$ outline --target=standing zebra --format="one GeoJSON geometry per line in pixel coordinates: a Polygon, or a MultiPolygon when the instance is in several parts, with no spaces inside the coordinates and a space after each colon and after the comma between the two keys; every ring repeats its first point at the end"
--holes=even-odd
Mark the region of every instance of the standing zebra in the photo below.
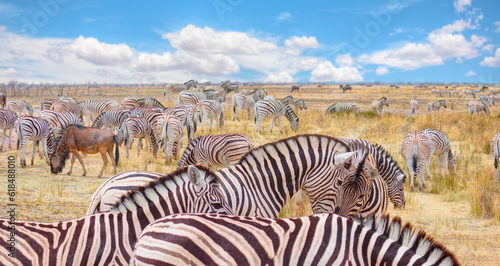
{"type": "Polygon", "coordinates": [[[181,104],[174,107],[164,109],[164,114],[170,115],[174,115],[180,119],[187,131],[188,140],[190,141],[195,138],[196,134],[197,126],[197,119],[196,115],[197,111],[196,105],[190,104],[181,104]]]}
{"type": "Polygon", "coordinates": [[[417,100],[416,101],[416,96],[414,96],[414,100],[411,100],[410,102],[410,106],[411,114],[415,117],[416,115],[420,105],[419,104],[417,100]]]}
{"type": "Polygon", "coordinates": [[[266,101],[262,100],[257,102],[254,107],[254,116],[256,124],[256,131],[262,134],[261,124],[262,120],[267,117],[271,117],[273,119],[270,131],[272,132],[274,126],[277,118],[279,122],[280,133],[282,133],[282,119],[284,115],[290,122],[291,127],[293,131],[297,131],[299,127],[298,125],[299,119],[290,107],[290,106],[285,103],[278,101],[266,101]]]}
{"type": "Polygon", "coordinates": [[[307,107],[304,100],[302,99],[296,101],[291,105],[293,110],[295,111],[293,112],[298,112],[300,110],[307,110],[307,107]]]}
{"type": "Polygon", "coordinates": [[[188,91],[181,91],[178,96],[178,104],[193,104],[197,105],[201,100],[214,100],[218,98],[220,99],[223,95],[220,95],[218,91],[210,90],[206,90],[208,91],[192,91],[194,92],[188,91]]]}
{"type": "Polygon", "coordinates": [[[104,112],[97,117],[94,121],[92,125],[93,128],[107,128],[111,130],[112,132],[115,128],[119,128],[123,122],[128,116],[128,114],[129,110],[125,109],[120,109],[118,110],[113,110],[104,112]]]}
{"type": "Polygon", "coordinates": [[[0,129],[3,129],[2,143],[0,147],[0,151],[4,150],[3,149],[4,142],[6,135],[6,131],[9,130],[9,135],[8,139],[9,149],[11,149],[11,142],[12,130],[15,126],[18,117],[16,113],[10,110],[4,109],[0,109],[0,129]]]}
{"type": "Polygon", "coordinates": [[[0,104],[2,109],[4,109],[6,104],[6,94],[1,92],[0,93],[0,104]]]}
{"type": "Polygon", "coordinates": [[[44,150],[43,151],[47,164],[49,164],[49,158],[47,150],[47,138],[49,135],[50,126],[45,120],[39,117],[27,116],[23,115],[18,119],[16,128],[18,137],[17,144],[17,149],[20,149],[20,164],[22,168],[26,167],[25,153],[25,149],[29,140],[33,142],[33,150],[32,154],[31,165],[35,164],[34,163],[34,158],[36,151],[36,142],[41,141],[40,151],[44,150]]]}
{"type": "MultiPolygon", "coordinates": [[[[431,155],[436,155],[438,159],[439,171],[440,175],[442,175],[441,169],[442,165],[442,161],[444,161],[444,165],[445,173],[448,174],[448,168],[450,171],[454,171],[455,163],[456,151],[452,154],[450,143],[448,137],[444,132],[437,130],[428,128],[421,131],[426,134],[431,150],[431,155]]],[[[432,176],[431,176],[429,167],[431,158],[428,159],[430,160],[426,162],[426,168],[428,176],[432,181],[432,176]]]]}
{"type": "Polygon", "coordinates": [[[467,96],[469,96],[469,98],[476,98],[476,95],[474,91],[468,90],[462,90],[462,97],[465,98],[467,96]]]}
{"type": "Polygon", "coordinates": [[[493,100],[490,96],[486,95],[481,95],[480,98],[479,98],[481,102],[486,103],[490,108],[492,104],[493,106],[495,102],[493,100]]]}
{"type": "Polygon", "coordinates": [[[326,113],[333,113],[331,114],[338,112],[354,112],[356,113],[360,111],[360,110],[359,106],[355,103],[335,103],[327,108],[326,113]]]}
{"type": "Polygon", "coordinates": [[[71,112],[75,114],[81,118],[83,122],[83,119],[82,114],[80,106],[76,103],[72,102],[60,101],[58,101],[53,104],[52,105],[50,110],[61,112],[71,112]]]}
{"type": "Polygon", "coordinates": [[[198,164],[212,168],[217,167],[221,168],[229,166],[231,164],[236,164],[244,154],[254,147],[253,142],[245,135],[237,133],[228,133],[230,134],[212,135],[205,135],[195,139],[189,143],[177,164],[178,168],[198,163],[198,164]]]}
{"type": "Polygon", "coordinates": [[[16,113],[19,113],[18,117],[19,116],[20,116],[24,113],[25,113],[30,116],[33,116],[33,108],[30,104],[23,100],[14,100],[13,101],[9,101],[6,105],[8,110],[11,110],[16,113]]]}
{"type": "Polygon", "coordinates": [[[480,101],[472,100],[465,105],[468,107],[469,113],[470,115],[479,114],[480,112],[484,112],[487,115],[491,114],[490,113],[490,111],[486,104],[480,101]]]}
{"type": "Polygon", "coordinates": [[[50,110],[52,105],[53,104],[59,100],[55,99],[45,98],[47,99],[43,99],[40,103],[40,108],[41,112],[43,110],[50,110]]]}
{"type": "Polygon", "coordinates": [[[449,96],[447,97],[451,98],[452,95],[450,90],[444,90],[441,92],[441,96],[443,97],[447,95],[449,96]]]}
{"type": "Polygon", "coordinates": [[[204,129],[204,125],[207,119],[210,118],[210,130],[211,132],[213,121],[214,117],[215,118],[217,127],[217,129],[221,129],[223,127],[224,123],[224,114],[223,112],[224,110],[221,104],[218,100],[201,100],[198,104],[197,108],[199,111],[200,118],[201,122],[201,128],[204,129]]]}
{"type": "Polygon", "coordinates": [[[233,120],[234,122],[235,118],[239,121],[240,121],[239,115],[242,109],[247,110],[248,114],[248,119],[250,119],[253,112],[255,103],[259,100],[259,95],[257,91],[254,91],[247,96],[243,94],[237,93],[233,95],[232,100],[233,116],[233,120]]]}
{"type": "Polygon", "coordinates": [[[411,179],[410,187],[413,191],[414,185],[414,177],[417,173],[417,178],[420,177],[419,182],[419,188],[423,187],[426,188],[424,177],[424,171],[425,164],[429,161],[432,156],[432,149],[427,137],[426,133],[419,131],[414,131],[407,133],[403,141],[401,149],[401,153],[402,157],[406,160],[411,179]]]}
{"type": "MultiPolygon", "coordinates": [[[[220,188],[218,177],[206,168],[198,166],[191,166],[160,177],[154,182],[129,193],[120,200],[109,213],[99,213],[67,221],[53,222],[15,221],[16,236],[21,238],[16,243],[15,259],[7,248],[0,249],[0,257],[3,265],[127,265],[133,253],[133,248],[136,241],[145,227],[155,220],[168,215],[181,212],[194,213],[212,213],[233,214],[227,203],[223,192],[220,188]]],[[[8,247],[12,223],[9,219],[1,218],[0,223],[0,244],[4,247],[8,247]]],[[[119,174],[126,175],[131,172],[119,174]]]]}
{"type": "Polygon", "coordinates": [[[58,98],[59,101],[68,102],[74,103],[78,104],[78,101],[74,98],[63,96],[62,96],[58,98]]]}
{"type": "Polygon", "coordinates": [[[87,117],[87,119],[89,126],[93,123],[93,116],[97,117],[98,116],[103,113],[107,111],[116,110],[118,110],[120,106],[117,101],[111,100],[100,101],[94,100],[89,100],[78,103],[78,104],[81,109],[83,114],[87,117]]]}
{"type": "Polygon", "coordinates": [[[446,103],[444,100],[441,100],[437,102],[430,102],[427,104],[428,110],[428,111],[432,112],[430,111],[438,112],[441,106],[445,108],[447,108],[446,103]]]}
{"type": "Polygon", "coordinates": [[[460,91],[458,90],[453,90],[452,92],[452,96],[455,97],[460,97],[460,91]]]}
{"type": "Polygon", "coordinates": [[[461,265],[452,253],[423,231],[417,230],[410,224],[404,225],[399,217],[390,220],[389,216],[384,216],[376,223],[372,217],[364,223],[358,220],[353,220],[334,214],[320,214],[296,218],[277,219],[203,214],[176,214],[157,220],[144,229],[136,244],[130,265],[159,265],[165,262],[178,265],[342,265],[461,265]]]}
{"type": "Polygon", "coordinates": [[[494,166],[496,170],[496,180],[499,181],[500,181],[499,176],[499,168],[500,150],[500,133],[497,133],[493,138],[490,145],[492,151],[494,156],[494,166]]]}
{"type": "Polygon", "coordinates": [[[178,160],[178,155],[182,141],[184,140],[183,135],[183,123],[176,116],[172,115],[163,115],[163,122],[160,145],[163,149],[166,155],[166,159],[165,163],[169,163],[173,157],[178,160]]]}
{"type": "Polygon", "coordinates": [[[117,138],[120,145],[123,141],[125,143],[126,151],[126,158],[129,159],[129,151],[134,141],[134,138],[138,138],[138,156],[140,155],[140,151],[142,148],[142,138],[148,138],[149,142],[149,147],[150,151],[156,159],[158,148],[157,136],[155,131],[152,127],[148,120],[144,118],[136,117],[130,117],[124,120],[122,126],[118,130],[117,138]]]}
{"type": "Polygon", "coordinates": [[[39,117],[47,121],[52,130],[54,134],[56,143],[58,143],[62,137],[67,127],[73,124],[79,125],[83,125],[82,120],[76,114],[69,112],[60,112],[49,110],[40,111],[39,117]]]}
{"type": "Polygon", "coordinates": [[[389,105],[389,104],[386,97],[384,96],[378,100],[376,100],[372,101],[371,108],[372,106],[373,111],[377,113],[377,114],[381,114],[384,105],[388,107],[389,105]]]}
{"type": "Polygon", "coordinates": [[[289,105],[293,104],[294,100],[293,101],[293,96],[289,96],[291,95],[287,96],[279,101],[283,102],[281,103],[285,103],[289,105]]]}
{"type": "Polygon", "coordinates": [[[168,94],[168,101],[171,101],[172,93],[178,93],[185,90],[189,90],[191,87],[196,88],[197,88],[197,81],[191,80],[190,80],[182,84],[169,84],[165,87],[164,96],[168,94]]]}
{"type": "Polygon", "coordinates": [[[136,108],[140,108],[140,104],[137,101],[133,100],[125,100],[127,101],[123,101],[119,107],[119,109],[124,110],[128,110],[136,108]]]}

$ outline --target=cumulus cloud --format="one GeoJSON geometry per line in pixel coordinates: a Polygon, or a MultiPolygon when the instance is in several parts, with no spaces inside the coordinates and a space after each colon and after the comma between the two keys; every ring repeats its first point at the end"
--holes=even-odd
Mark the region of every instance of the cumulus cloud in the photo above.
{"type": "Polygon", "coordinates": [[[496,67],[500,67],[500,48],[497,48],[496,52],[494,57],[485,57],[484,59],[480,64],[484,66],[496,67]]]}
{"type": "Polygon", "coordinates": [[[485,45],[482,49],[483,50],[491,53],[491,51],[492,53],[494,49],[494,45],[492,44],[487,44],[489,45],[485,45]]]}
{"type": "Polygon", "coordinates": [[[329,61],[325,61],[318,64],[317,68],[312,71],[310,81],[315,82],[326,82],[330,81],[341,82],[358,82],[363,81],[363,77],[357,68],[350,66],[337,68],[329,61]]]}
{"type": "Polygon", "coordinates": [[[125,44],[108,44],[100,42],[96,39],[91,37],[87,38],[81,36],[73,42],[70,48],[78,57],[86,60],[95,64],[102,65],[116,65],[123,64],[128,62],[132,60],[133,54],[132,49],[125,44]]]}
{"type": "Polygon", "coordinates": [[[208,27],[200,28],[190,24],[181,30],[180,32],[163,34],[162,38],[169,40],[172,46],[176,48],[191,52],[198,53],[215,54],[213,53],[224,54],[258,54],[263,52],[277,49],[276,45],[270,42],[260,40],[249,36],[245,33],[232,31],[218,32],[208,27]]]}
{"type": "Polygon", "coordinates": [[[292,15],[291,14],[290,12],[283,12],[279,14],[276,18],[276,20],[280,21],[291,20],[292,15]]]}
{"type": "Polygon", "coordinates": [[[9,68],[5,69],[0,68],[0,76],[5,77],[15,77],[17,75],[17,71],[13,68],[9,68]]]}
{"type": "Polygon", "coordinates": [[[312,36],[308,37],[304,36],[300,37],[296,36],[294,36],[289,39],[285,40],[285,47],[287,47],[288,48],[286,52],[293,55],[299,55],[306,49],[315,48],[319,47],[319,43],[317,42],[316,37],[312,36]]]}
{"type": "Polygon", "coordinates": [[[352,66],[354,64],[354,60],[352,58],[350,54],[339,54],[335,59],[336,64],[340,65],[341,66],[352,66]]]}
{"type": "Polygon", "coordinates": [[[272,73],[263,79],[264,82],[293,82],[293,78],[291,75],[284,71],[283,71],[276,73],[272,73]]]}
{"type": "Polygon", "coordinates": [[[378,76],[381,76],[389,73],[389,71],[387,67],[381,66],[377,68],[375,72],[378,76]]]}
{"type": "Polygon", "coordinates": [[[495,31],[497,33],[499,33],[500,31],[500,21],[496,21],[495,23],[494,21],[495,31]]]}
{"type": "Polygon", "coordinates": [[[473,71],[472,70],[468,71],[465,75],[466,76],[474,76],[477,74],[473,71]]]}
{"type": "Polygon", "coordinates": [[[455,9],[459,12],[462,12],[466,10],[466,6],[471,6],[471,0],[456,0],[454,1],[454,5],[455,9]]]}

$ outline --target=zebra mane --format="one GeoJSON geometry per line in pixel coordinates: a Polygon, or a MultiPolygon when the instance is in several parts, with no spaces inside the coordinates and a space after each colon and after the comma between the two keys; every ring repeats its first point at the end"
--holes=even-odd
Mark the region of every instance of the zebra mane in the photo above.
{"type": "Polygon", "coordinates": [[[413,225],[407,222],[404,226],[400,217],[396,216],[391,220],[389,214],[384,214],[377,222],[374,216],[370,216],[366,218],[366,222],[363,222],[362,219],[355,218],[352,220],[373,231],[379,233],[390,239],[397,242],[413,251],[427,260],[430,265],[436,265],[440,264],[447,265],[460,265],[460,264],[454,254],[431,236],[426,233],[425,231],[416,229],[413,225]]]}
{"type": "MultiPolygon", "coordinates": [[[[110,212],[117,213],[121,213],[135,210],[138,208],[146,206],[151,202],[158,201],[158,198],[163,197],[168,197],[168,191],[176,192],[170,188],[168,184],[173,183],[177,188],[183,183],[190,182],[187,173],[189,167],[184,167],[159,177],[135,189],[131,190],[125,194],[111,207],[110,212]]],[[[219,177],[212,171],[208,168],[200,165],[195,166],[200,170],[206,172],[205,177],[205,181],[208,183],[220,183],[219,177]],[[211,177],[210,179],[206,177],[211,177]]]]}
{"type": "MultiPolygon", "coordinates": [[[[376,143],[371,145],[381,154],[381,155],[386,157],[386,158],[390,159],[390,165],[392,165],[395,169],[400,171],[400,172],[404,173],[402,169],[400,167],[397,161],[396,162],[392,156],[391,156],[387,150],[386,150],[380,145],[376,143]]],[[[406,175],[405,176],[406,178],[406,175]]]]}
{"type": "Polygon", "coordinates": [[[201,139],[204,136],[200,136],[194,139],[188,144],[181,157],[177,164],[177,167],[183,167],[185,162],[186,162],[192,153],[192,151],[197,144],[201,139]]]}
{"type": "Polygon", "coordinates": [[[299,121],[299,120],[298,116],[297,116],[289,105],[285,103],[281,103],[285,106],[286,110],[286,112],[290,114],[291,116],[292,117],[288,119],[291,121],[291,118],[296,118],[298,123],[299,121]]]}
{"type": "Polygon", "coordinates": [[[359,154],[355,155],[358,156],[362,158],[361,162],[358,166],[356,170],[356,172],[354,176],[354,180],[352,181],[357,181],[357,180],[361,175],[364,170],[367,159],[367,157],[369,154],[369,147],[365,146],[367,145],[362,145],[361,149],[357,151],[361,154],[357,155],[359,154]]]}
{"type": "Polygon", "coordinates": [[[164,105],[160,103],[157,99],[151,97],[149,98],[152,102],[154,106],[155,105],[154,107],[159,107],[157,108],[165,109],[164,105]]]}

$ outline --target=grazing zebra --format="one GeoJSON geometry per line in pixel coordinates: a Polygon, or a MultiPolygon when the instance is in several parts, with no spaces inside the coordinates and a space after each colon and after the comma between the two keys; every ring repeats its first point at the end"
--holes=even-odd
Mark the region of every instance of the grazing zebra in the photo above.
{"type": "Polygon", "coordinates": [[[207,119],[210,118],[210,130],[211,132],[213,121],[214,117],[215,118],[217,127],[217,129],[221,129],[224,125],[224,112],[223,114],[224,109],[221,104],[220,101],[216,100],[201,100],[198,104],[197,108],[199,112],[201,123],[201,128],[204,129],[204,125],[207,119]]]}
{"type": "Polygon", "coordinates": [[[3,129],[2,143],[0,147],[0,151],[4,150],[3,149],[4,142],[6,135],[6,131],[9,130],[9,135],[8,139],[9,149],[11,149],[11,142],[12,130],[15,126],[16,122],[18,118],[17,114],[11,110],[4,109],[0,109],[0,129],[3,129]]]}
{"type": "Polygon", "coordinates": [[[462,90],[462,97],[465,98],[467,96],[469,96],[469,98],[476,98],[476,95],[474,91],[468,90],[462,90]]]}
{"type": "Polygon", "coordinates": [[[388,107],[389,105],[389,104],[386,97],[384,96],[377,100],[372,101],[371,106],[374,112],[378,113],[376,114],[381,114],[384,105],[388,107]]]}
{"type": "Polygon", "coordinates": [[[291,106],[294,111],[294,112],[298,112],[300,110],[307,110],[307,107],[304,100],[302,99],[295,101],[291,106]]]}
{"type": "Polygon", "coordinates": [[[115,128],[119,128],[128,115],[129,110],[125,109],[126,110],[120,109],[118,110],[113,110],[104,112],[98,116],[97,116],[92,125],[93,128],[107,128],[111,130],[112,132],[115,128]]]}
{"type": "Polygon", "coordinates": [[[196,115],[197,111],[196,105],[192,104],[181,104],[174,107],[164,109],[164,113],[168,115],[174,115],[178,117],[184,125],[186,127],[188,139],[190,141],[196,137],[197,123],[197,119],[196,115]]]}
{"type": "Polygon", "coordinates": [[[123,101],[119,107],[119,109],[124,110],[124,109],[127,110],[138,108],[140,108],[140,104],[137,101],[133,100],[125,100],[127,101],[123,101]]]}
{"type": "Polygon", "coordinates": [[[226,101],[226,98],[228,94],[232,91],[236,92],[234,93],[239,93],[239,86],[236,84],[231,84],[230,81],[226,81],[222,83],[220,87],[223,89],[221,97],[221,101],[224,102],[226,101]]]}
{"type": "Polygon", "coordinates": [[[103,113],[107,111],[116,110],[118,110],[120,106],[117,101],[111,100],[100,101],[94,100],[88,100],[78,103],[78,104],[82,112],[87,118],[87,119],[89,126],[93,123],[93,116],[97,117],[98,116],[103,113]]]}
{"type": "Polygon", "coordinates": [[[480,99],[480,101],[487,104],[487,105],[491,107],[491,105],[495,104],[494,103],[493,99],[489,96],[485,95],[481,95],[479,99],[480,99]]]}
{"type": "Polygon", "coordinates": [[[383,147],[376,144],[372,146],[368,141],[360,139],[340,139],[348,143],[351,150],[358,150],[365,146],[369,149],[369,153],[373,156],[376,165],[381,177],[387,183],[388,194],[389,198],[393,204],[395,209],[403,209],[405,205],[404,184],[406,178],[405,174],[398,164],[392,157],[383,147]]]}
{"type": "Polygon", "coordinates": [[[185,90],[189,90],[191,87],[196,88],[197,88],[197,81],[191,80],[190,80],[182,84],[169,84],[165,87],[164,96],[168,94],[168,101],[171,101],[172,93],[178,93],[185,90]]]}
{"type": "Polygon", "coordinates": [[[355,103],[335,103],[327,108],[326,113],[333,113],[331,114],[338,112],[354,112],[356,113],[360,111],[360,110],[359,106],[355,103]]]}
{"type": "Polygon", "coordinates": [[[404,225],[398,216],[390,220],[388,214],[375,222],[372,216],[364,223],[358,220],[353,220],[334,214],[318,214],[306,217],[277,219],[206,214],[175,214],[157,220],[144,229],[136,244],[130,265],[159,265],[167,262],[173,265],[335,265],[460,265],[454,254],[423,231],[418,230],[410,224],[404,225]]]}
{"type": "Polygon", "coordinates": [[[475,89],[473,90],[474,94],[479,95],[482,93],[484,93],[485,88],[484,87],[481,89],[475,89]]]}
{"type": "Polygon", "coordinates": [[[460,91],[458,90],[453,90],[452,92],[452,96],[455,97],[460,97],[460,91]]]}
{"type": "Polygon", "coordinates": [[[430,102],[427,104],[428,110],[428,111],[432,111],[436,112],[439,111],[440,107],[443,106],[445,108],[447,108],[446,103],[444,100],[441,100],[437,102],[430,102]]]}
{"type": "Polygon", "coordinates": [[[4,109],[6,104],[6,94],[1,92],[0,93],[0,104],[2,109],[4,109]]]}
{"type": "Polygon", "coordinates": [[[431,94],[433,95],[442,96],[442,92],[440,90],[436,89],[432,89],[431,94]]]}
{"type": "Polygon", "coordinates": [[[500,90],[496,89],[491,89],[488,94],[488,95],[492,96],[490,95],[495,95],[500,94],[500,90]]]}
{"type": "Polygon", "coordinates": [[[77,103],[71,102],[62,101],[58,101],[53,104],[52,105],[50,110],[61,112],[70,112],[75,114],[81,118],[83,122],[83,120],[82,113],[80,107],[77,103]]]}
{"type": "Polygon", "coordinates": [[[154,98],[150,97],[127,97],[121,102],[123,103],[129,101],[135,101],[140,105],[138,106],[142,108],[147,107],[156,107],[162,109],[166,108],[164,106],[164,105],[154,98]]]}
{"type": "Polygon", "coordinates": [[[125,143],[126,151],[126,158],[129,159],[129,151],[134,141],[134,138],[138,138],[138,156],[140,155],[140,151],[142,148],[142,138],[148,138],[149,142],[149,147],[150,151],[156,159],[158,149],[158,145],[156,132],[151,125],[147,119],[138,117],[130,117],[125,119],[122,125],[118,130],[117,138],[119,143],[125,143]]]}
{"type": "Polygon", "coordinates": [[[163,116],[163,123],[161,137],[160,146],[163,147],[164,152],[166,155],[166,159],[165,163],[169,163],[173,157],[178,160],[178,154],[180,150],[181,142],[186,138],[183,138],[183,123],[176,116],[172,115],[167,115],[167,114],[163,116]]]}
{"type": "Polygon", "coordinates": [[[43,99],[40,103],[40,107],[41,111],[44,110],[50,110],[52,105],[59,100],[55,99],[52,99],[46,98],[47,99],[43,99]]]}
{"type": "Polygon", "coordinates": [[[59,101],[68,102],[74,103],[78,104],[78,101],[74,98],[63,96],[62,96],[58,98],[59,101]]]}
{"type": "Polygon", "coordinates": [[[293,104],[294,100],[293,101],[293,96],[286,96],[286,97],[280,100],[283,103],[285,103],[289,105],[293,104]]]}
{"type": "Polygon", "coordinates": [[[410,106],[411,114],[414,116],[416,116],[417,112],[419,108],[419,104],[417,100],[416,101],[416,97],[413,98],[415,99],[410,101],[410,106]]]}
{"type": "Polygon", "coordinates": [[[232,99],[233,117],[233,121],[234,121],[236,117],[239,122],[240,120],[239,115],[242,109],[247,110],[248,114],[248,119],[250,119],[252,114],[253,114],[255,102],[259,100],[259,95],[257,91],[254,91],[247,96],[243,94],[237,93],[233,95],[232,99]]]}
{"type": "Polygon", "coordinates": [[[297,91],[298,92],[300,88],[301,87],[297,85],[293,85],[291,88],[290,93],[294,93],[292,92],[297,91]]]}
{"type": "Polygon", "coordinates": [[[478,114],[483,111],[486,115],[490,115],[490,111],[487,105],[481,101],[471,100],[465,105],[468,107],[469,113],[470,115],[478,114]]]}
{"type": "Polygon", "coordinates": [[[293,111],[288,104],[277,101],[262,101],[257,102],[254,107],[254,117],[256,124],[256,131],[262,134],[261,123],[264,118],[269,117],[273,118],[273,119],[270,131],[272,132],[274,126],[277,118],[279,121],[279,125],[280,133],[282,133],[282,119],[284,115],[290,122],[291,127],[293,131],[297,131],[299,127],[298,123],[299,119],[293,111]]]}
{"type": "Polygon", "coordinates": [[[25,153],[25,149],[29,140],[33,142],[33,150],[32,154],[31,165],[35,164],[34,163],[34,158],[36,151],[36,142],[41,140],[40,147],[40,153],[43,150],[47,164],[49,164],[49,156],[47,150],[47,139],[49,135],[50,126],[45,120],[39,117],[27,116],[24,115],[18,118],[16,131],[18,136],[17,147],[20,151],[20,164],[22,168],[26,167],[25,153]]]}
{"type": "MultiPolygon", "coordinates": [[[[437,130],[428,128],[421,131],[426,134],[431,150],[431,154],[437,156],[438,160],[439,168],[439,172],[441,176],[442,174],[441,170],[442,164],[442,160],[444,160],[445,173],[448,174],[448,168],[450,171],[454,171],[455,163],[456,159],[456,151],[452,154],[450,143],[448,137],[444,132],[437,130]]],[[[426,168],[428,176],[432,181],[432,176],[431,176],[429,167],[431,158],[430,157],[426,164],[426,168]]]]}
{"type": "Polygon", "coordinates": [[[413,191],[414,185],[414,177],[417,173],[417,178],[420,177],[419,184],[419,188],[423,187],[426,188],[424,177],[424,168],[427,161],[429,161],[432,156],[432,149],[427,137],[426,133],[419,131],[414,131],[407,133],[403,141],[401,149],[401,153],[402,157],[406,160],[411,179],[410,187],[413,191]]]}
{"type": "Polygon", "coordinates": [[[75,114],[70,112],[60,112],[49,110],[44,110],[39,112],[39,117],[47,121],[53,132],[55,139],[56,143],[58,143],[62,137],[67,127],[73,124],[79,125],[83,125],[82,119],[75,114]]]}
{"type": "Polygon", "coordinates": [[[245,135],[237,133],[228,133],[230,134],[212,135],[207,135],[199,137],[189,143],[177,164],[177,168],[188,166],[186,165],[199,164],[208,167],[212,169],[216,167],[222,168],[237,163],[244,154],[254,147],[253,142],[245,135]]]}
{"type": "Polygon", "coordinates": [[[452,95],[450,90],[443,90],[441,93],[441,97],[443,97],[447,95],[451,98],[452,95]]]}
{"type": "Polygon", "coordinates": [[[498,95],[491,95],[487,96],[490,98],[490,101],[492,105],[494,105],[500,101],[500,96],[498,95]]]}
{"type": "MultiPolygon", "coordinates": [[[[156,181],[129,193],[120,199],[109,213],[99,213],[67,221],[55,222],[45,222],[15,221],[15,228],[17,237],[15,259],[7,248],[0,249],[1,264],[10,265],[127,265],[133,253],[133,248],[136,241],[145,227],[153,221],[171,214],[183,212],[192,213],[214,213],[233,214],[227,203],[224,193],[220,188],[218,177],[206,168],[199,166],[191,166],[160,177],[156,181]]],[[[4,247],[8,247],[12,224],[9,219],[1,218],[0,223],[0,244],[4,247]]],[[[132,172],[127,172],[119,175],[126,175],[132,172]]]]}
{"type": "Polygon", "coordinates": [[[16,113],[19,113],[18,117],[19,116],[20,116],[24,113],[25,113],[30,116],[33,116],[33,108],[30,104],[23,100],[14,100],[13,101],[9,101],[6,105],[8,110],[11,110],[16,113]]]}
{"type": "Polygon", "coordinates": [[[492,151],[494,156],[494,166],[496,170],[496,180],[499,181],[499,167],[500,149],[500,133],[497,133],[493,138],[490,145],[492,151]]]}
{"type": "Polygon", "coordinates": [[[352,89],[351,85],[347,84],[345,86],[341,84],[340,87],[340,88],[344,94],[347,90],[353,91],[352,90],[352,89]]]}

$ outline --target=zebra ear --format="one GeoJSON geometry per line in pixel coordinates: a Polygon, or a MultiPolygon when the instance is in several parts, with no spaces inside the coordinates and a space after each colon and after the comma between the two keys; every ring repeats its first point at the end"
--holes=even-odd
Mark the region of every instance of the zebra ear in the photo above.
{"type": "Polygon", "coordinates": [[[189,165],[187,171],[187,173],[191,183],[195,186],[196,191],[199,191],[203,189],[206,185],[205,180],[203,179],[201,171],[197,167],[193,165],[189,165]]]}
{"type": "Polygon", "coordinates": [[[345,162],[350,161],[356,152],[344,152],[346,153],[341,153],[335,154],[334,159],[334,164],[337,165],[343,164],[345,162]]]}

